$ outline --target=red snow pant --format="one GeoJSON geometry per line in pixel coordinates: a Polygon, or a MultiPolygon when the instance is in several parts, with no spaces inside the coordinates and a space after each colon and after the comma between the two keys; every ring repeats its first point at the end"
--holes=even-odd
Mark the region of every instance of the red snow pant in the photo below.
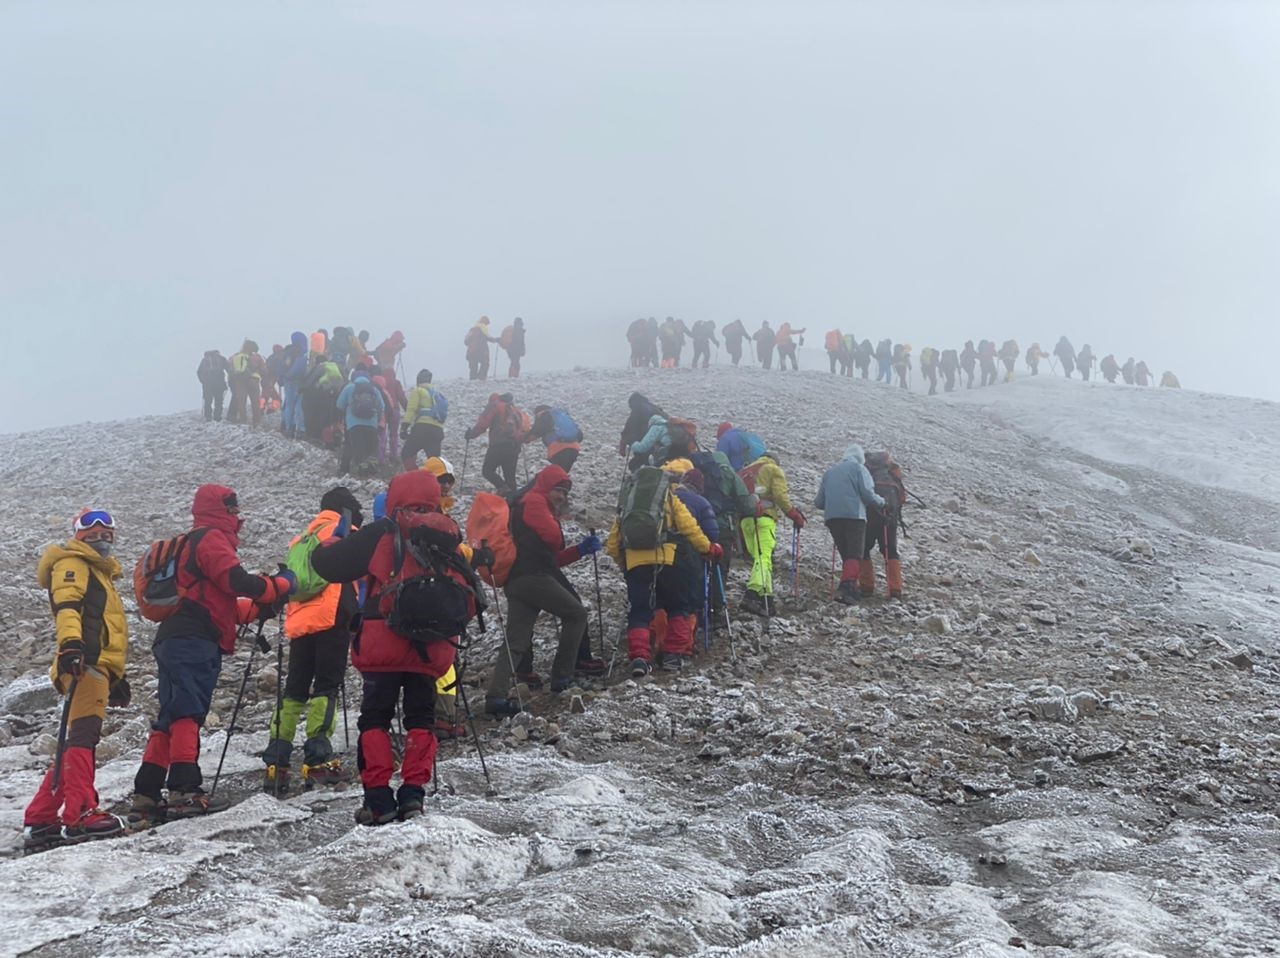
{"type": "MultiPolygon", "coordinates": [[[[100,738],[110,687],[109,679],[102,673],[87,667],[76,685],[68,718],[67,734],[58,789],[53,789],[54,765],[50,767],[24,815],[24,825],[52,825],[58,823],[60,810],[62,824],[75,824],[86,814],[96,809],[98,798],[95,786],[95,748],[100,738]]],[[[64,675],[59,681],[59,690],[65,692],[71,681],[64,675]]]]}
{"type": "Polygon", "coordinates": [[[432,731],[437,678],[429,675],[412,672],[363,672],[364,687],[359,720],[358,765],[364,789],[388,787],[395,769],[395,759],[390,736],[390,729],[403,689],[403,719],[405,742],[401,774],[403,784],[422,787],[431,780],[438,743],[432,731]]]}

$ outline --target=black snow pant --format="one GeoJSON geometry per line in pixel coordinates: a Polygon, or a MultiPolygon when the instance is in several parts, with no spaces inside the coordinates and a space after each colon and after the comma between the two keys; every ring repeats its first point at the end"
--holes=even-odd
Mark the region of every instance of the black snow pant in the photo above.
{"type": "Polygon", "coordinates": [[[223,417],[223,401],[225,392],[225,388],[203,386],[203,415],[205,421],[221,421],[223,417]]]}
{"type": "Polygon", "coordinates": [[[579,450],[571,447],[560,450],[554,455],[548,457],[548,461],[564,470],[569,473],[579,457],[579,450]]]}
{"type": "Polygon", "coordinates": [[[346,429],[341,466],[341,471],[345,474],[350,473],[353,467],[357,469],[368,469],[371,465],[376,469],[378,453],[379,434],[376,427],[365,425],[353,425],[346,429]]]}
{"type": "Polygon", "coordinates": [[[468,355],[469,375],[470,380],[487,380],[489,365],[489,354],[487,348],[483,354],[472,357],[468,355]]]}
{"type": "Polygon", "coordinates": [[[515,491],[518,483],[517,468],[521,445],[511,440],[490,440],[482,466],[482,476],[499,490],[515,491]]]}
{"type": "Polygon", "coordinates": [[[929,390],[928,395],[935,395],[937,391],[937,370],[933,367],[925,367],[922,371],[925,378],[929,384],[929,390]]]}
{"type": "Polygon", "coordinates": [[[973,388],[974,369],[972,365],[963,367],[963,372],[966,379],[966,388],[970,389],[973,388]]]}
{"type": "Polygon", "coordinates": [[[309,388],[302,393],[302,401],[306,437],[318,443],[322,440],[324,430],[334,422],[338,414],[334,396],[319,389],[309,388]]]}
{"type": "Polygon", "coordinates": [[[693,343],[693,355],[691,364],[693,368],[697,368],[700,358],[704,369],[709,365],[711,353],[709,342],[700,342],[695,339],[693,343]]]}
{"type": "Polygon", "coordinates": [[[981,379],[980,386],[984,387],[997,381],[997,371],[993,361],[982,360],[981,365],[981,379]]]}
{"type": "Polygon", "coordinates": [[[865,532],[865,541],[862,558],[870,559],[873,547],[878,547],[885,559],[900,559],[897,546],[897,527],[896,516],[891,515],[887,523],[880,512],[869,512],[865,532]]]}
{"type": "Polygon", "coordinates": [[[837,367],[839,360],[839,354],[834,351],[829,351],[828,353],[830,372],[834,375],[837,371],[837,367]]]}
{"type": "Polygon", "coordinates": [[[777,347],[779,366],[779,370],[785,370],[787,361],[789,358],[793,369],[798,371],[798,365],[796,353],[796,347],[793,343],[789,345],[782,345],[777,347]]]}
{"type": "Polygon", "coordinates": [[[417,454],[422,451],[428,458],[440,456],[443,438],[443,427],[431,423],[419,422],[414,425],[404,443],[401,456],[405,470],[417,469],[417,454]]]}
{"type": "Polygon", "coordinates": [[[955,386],[956,372],[953,368],[948,370],[944,371],[945,384],[944,388],[946,392],[954,391],[955,386]]]}
{"type": "Polygon", "coordinates": [[[863,558],[867,520],[844,518],[832,518],[825,523],[842,561],[859,560],[863,558]]]}

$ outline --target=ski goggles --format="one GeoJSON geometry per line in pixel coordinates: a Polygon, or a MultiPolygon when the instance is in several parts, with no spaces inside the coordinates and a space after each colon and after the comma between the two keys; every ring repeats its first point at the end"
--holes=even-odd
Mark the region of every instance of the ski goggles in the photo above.
{"type": "Polygon", "coordinates": [[[116,525],[110,513],[104,510],[91,510],[78,515],[74,522],[74,532],[82,532],[97,527],[114,530],[116,525]]]}

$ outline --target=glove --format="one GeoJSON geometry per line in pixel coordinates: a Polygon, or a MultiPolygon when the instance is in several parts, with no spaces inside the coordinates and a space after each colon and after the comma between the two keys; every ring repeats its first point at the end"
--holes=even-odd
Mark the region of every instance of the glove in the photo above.
{"type": "Polygon", "coordinates": [[[255,603],[255,608],[256,614],[254,620],[260,626],[264,625],[276,616],[279,608],[278,604],[271,604],[255,603]]]}
{"type": "Polygon", "coordinates": [[[406,422],[400,425],[399,435],[402,440],[408,439],[409,437],[411,426],[406,422]]]}
{"type": "Polygon", "coordinates": [[[62,675],[69,675],[77,678],[83,675],[84,661],[84,647],[82,642],[78,640],[72,640],[65,643],[59,648],[57,656],[57,674],[62,675]]]}
{"type": "Polygon", "coordinates": [[[275,606],[297,590],[297,580],[295,575],[285,567],[278,574],[264,576],[267,587],[263,594],[256,600],[259,605],[275,606]]]}
{"type": "Polygon", "coordinates": [[[603,545],[598,535],[592,534],[580,540],[577,546],[579,557],[583,557],[595,554],[601,551],[603,545]]]}
{"type": "Polygon", "coordinates": [[[124,708],[128,707],[131,701],[131,690],[129,684],[126,679],[122,677],[110,687],[108,702],[108,707],[119,708],[124,708]]]}
{"type": "Polygon", "coordinates": [[[712,561],[718,562],[724,556],[724,548],[718,543],[712,543],[706,556],[712,561]]]}
{"type": "Polygon", "coordinates": [[[494,551],[488,546],[483,544],[474,548],[471,563],[472,569],[477,570],[481,568],[492,568],[496,563],[496,557],[494,551]]]}
{"type": "Polygon", "coordinates": [[[804,516],[798,508],[793,508],[785,514],[791,520],[796,527],[800,529],[804,528],[806,521],[804,516]]]}

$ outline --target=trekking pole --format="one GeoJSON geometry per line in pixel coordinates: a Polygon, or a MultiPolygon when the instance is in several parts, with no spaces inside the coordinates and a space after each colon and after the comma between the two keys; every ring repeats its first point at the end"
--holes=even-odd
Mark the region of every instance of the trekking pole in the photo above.
{"type": "Polygon", "coordinates": [[[464,459],[461,474],[458,481],[458,490],[460,494],[464,491],[467,468],[469,457],[469,451],[471,440],[467,438],[464,449],[464,459]]]}
{"type": "Polygon", "coordinates": [[[724,582],[722,569],[717,563],[716,570],[717,578],[718,582],[724,602],[724,609],[731,659],[736,664],[736,652],[733,639],[733,630],[729,608],[729,604],[724,582]]]}
{"type": "MultiPolygon", "coordinates": [[[[603,660],[604,652],[604,644],[602,610],[602,600],[600,582],[600,576],[598,564],[598,554],[593,551],[592,556],[597,614],[597,626],[600,655],[600,659],[603,660]]],[[[597,536],[597,532],[593,527],[589,532],[592,537],[597,536]]]]}
{"type": "Polygon", "coordinates": [[[459,681],[458,686],[458,692],[463,705],[477,750],[478,757],[487,787],[485,793],[486,797],[494,797],[498,794],[489,774],[474,717],[469,707],[466,696],[465,686],[459,681]]]}
{"type": "Polygon", "coordinates": [[[57,745],[51,785],[52,792],[56,795],[60,786],[62,769],[67,739],[70,713],[75,692],[78,686],[79,676],[73,674],[62,710],[57,739],[57,745]]]}
{"type": "MultiPolygon", "coordinates": [[[[284,645],[285,641],[283,623],[283,609],[281,609],[277,621],[278,625],[277,646],[277,685],[276,708],[276,732],[279,733],[283,710],[284,688],[283,672],[284,668],[284,645]]],[[[278,767],[273,782],[273,797],[280,798],[282,777],[278,767]]]]}
{"type": "MultiPolygon", "coordinates": [[[[223,746],[209,795],[210,802],[212,801],[216,791],[232,734],[233,734],[252,669],[254,657],[259,648],[266,644],[262,637],[262,632],[265,622],[260,622],[242,680],[224,740],[223,746]]],[[[245,630],[241,630],[242,637],[245,630]]]]}
{"type": "Polygon", "coordinates": [[[798,577],[800,557],[800,530],[799,526],[793,524],[792,551],[792,594],[793,598],[797,596],[798,592],[798,577]]]}
{"type": "Polygon", "coordinates": [[[837,546],[833,540],[831,555],[831,574],[833,585],[832,584],[831,598],[834,599],[839,587],[839,580],[837,577],[837,546]]]}
{"type": "Polygon", "coordinates": [[[704,561],[704,588],[703,621],[704,651],[709,653],[710,643],[711,618],[710,613],[710,561],[704,561]]]}
{"type": "Polygon", "coordinates": [[[501,610],[496,584],[490,584],[494,599],[493,605],[502,631],[502,639],[508,660],[512,678],[516,690],[517,704],[523,709],[522,697],[519,692],[519,683],[517,679],[517,672],[504,619],[501,610]]]}
{"type": "Polygon", "coordinates": [[[348,752],[350,748],[349,727],[346,690],[346,672],[344,667],[344,673],[340,685],[340,694],[344,725],[344,734],[345,748],[348,752]]]}

